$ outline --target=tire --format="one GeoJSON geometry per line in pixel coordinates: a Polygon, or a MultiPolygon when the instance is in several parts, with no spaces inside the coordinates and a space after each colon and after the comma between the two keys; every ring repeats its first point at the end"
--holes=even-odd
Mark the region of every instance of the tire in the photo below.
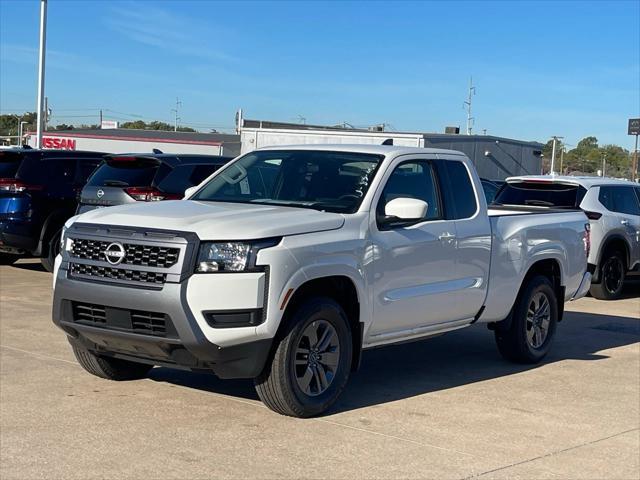
{"type": "Polygon", "coordinates": [[[254,380],[256,390],[263,403],[274,412],[289,416],[303,418],[319,415],[332,406],[341,393],[348,380],[351,368],[352,356],[352,337],[350,325],[343,309],[332,299],[324,297],[314,297],[302,303],[288,322],[284,331],[277,341],[273,357],[259,377],[254,380]],[[313,344],[314,330],[317,341],[313,344]]]}
{"type": "Polygon", "coordinates": [[[6,253],[0,253],[0,265],[11,265],[17,261],[20,257],[19,255],[10,254],[6,253]]]}
{"type": "Polygon", "coordinates": [[[114,358],[101,357],[80,346],[72,345],[74,354],[78,362],[82,368],[91,374],[101,378],[117,381],[138,379],[145,378],[153,366],[114,358]]]}
{"type": "Polygon", "coordinates": [[[626,269],[623,253],[619,251],[614,251],[604,256],[599,267],[600,275],[600,282],[596,284],[592,284],[590,288],[590,293],[594,298],[602,300],[611,300],[618,299],[622,294],[626,269]]]}
{"type": "Polygon", "coordinates": [[[60,250],[60,243],[61,229],[59,229],[48,242],[47,255],[41,258],[41,263],[45,270],[49,272],[53,272],[55,263],[55,257],[59,254],[60,250]]]}
{"type": "Polygon", "coordinates": [[[549,279],[543,276],[535,276],[530,279],[527,284],[522,287],[513,309],[511,323],[508,328],[497,328],[494,333],[499,352],[507,360],[518,363],[533,364],[540,362],[549,351],[555,334],[558,317],[558,309],[556,293],[549,279]],[[546,299],[546,308],[542,300],[542,298],[546,299]],[[541,315],[545,310],[548,315],[541,315]],[[537,323],[538,329],[534,328],[537,323]]]}

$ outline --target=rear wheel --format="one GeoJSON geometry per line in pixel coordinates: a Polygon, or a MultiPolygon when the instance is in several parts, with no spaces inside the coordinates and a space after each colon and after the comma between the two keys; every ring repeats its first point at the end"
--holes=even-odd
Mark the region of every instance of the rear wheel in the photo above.
{"type": "Polygon", "coordinates": [[[45,269],[49,272],[53,272],[55,263],[55,258],[60,252],[60,248],[61,230],[58,230],[48,242],[47,252],[46,256],[41,258],[41,263],[45,269]]]}
{"type": "Polygon", "coordinates": [[[349,377],[352,355],[352,341],[350,327],[346,315],[340,305],[328,298],[318,297],[304,302],[296,312],[279,342],[271,362],[255,381],[256,390],[263,403],[271,409],[280,414],[297,417],[309,417],[320,414],[325,411],[337,400],[349,377]]]}
{"type": "Polygon", "coordinates": [[[495,331],[495,337],[498,348],[503,357],[511,361],[521,363],[538,363],[548,353],[555,333],[558,316],[558,311],[556,294],[549,279],[543,276],[535,276],[522,288],[513,310],[510,326],[506,329],[499,326],[495,331]]]}
{"type": "Polygon", "coordinates": [[[72,345],[74,354],[79,364],[88,372],[98,377],[115,381],[140,379],[146,377],[152,366],[145,364],[137,363],[119,359],[99,356],[81,346],[72,345]]]}
{"type": "Polygon", "coordinates": [[[11,265],[14,263],[20,258],[19,255],[10,254],[6,253],[0,253],[0,265],[11,265]]]}
{"type": "Polygon", "coordinates": [[[614,251],[603,258],[601,262],[600,271],[600,282],[596,284],[591,284],[590,292],[593,297],[604,300],[613,300],[619,298],[623,289],[626,268],[622,252],[618,251],[614,251]]]}

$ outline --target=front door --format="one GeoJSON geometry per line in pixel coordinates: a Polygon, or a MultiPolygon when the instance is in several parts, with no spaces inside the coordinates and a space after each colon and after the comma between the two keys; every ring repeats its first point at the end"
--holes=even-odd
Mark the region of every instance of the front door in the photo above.
{"type": "Polygon", "coordinates": [[[392,167],[377,201],[376,219],[372,219],[373,278],[372,283],[374,312],[372,325],[368,333],[367,342],[373,343],[394,333],[408,332],[413,329],[451,321],[451,307],[455,304],[457,291],[460,287],[456,282],[456,230],[455,221],[445,219],[439,182],[433,160],[426,158],[403,160],[401,156],[392,167]],[[379,220],[384,214],[384,205],[395,198],[415,198],[427,202],[428,208],[425,218],[411,225],[397,226],[384,226],[379,220]]]}

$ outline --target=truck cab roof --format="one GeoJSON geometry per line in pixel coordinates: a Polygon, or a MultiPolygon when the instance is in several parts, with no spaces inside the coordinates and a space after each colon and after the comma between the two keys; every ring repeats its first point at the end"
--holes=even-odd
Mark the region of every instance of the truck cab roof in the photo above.
{"type": "Polygon", "coordinates": [[[520,176],[510,177],[506,179],[506,182],[511,183],[527,182],[536,183],[560,183],[565,184],[578,185],[588,189],[595,186],[606,185],[625,185],[632,186],[637,185],[632,182],[625,180],[605,177],[587,176],[548,175],[531,175],[527,176],[520,176]]]}

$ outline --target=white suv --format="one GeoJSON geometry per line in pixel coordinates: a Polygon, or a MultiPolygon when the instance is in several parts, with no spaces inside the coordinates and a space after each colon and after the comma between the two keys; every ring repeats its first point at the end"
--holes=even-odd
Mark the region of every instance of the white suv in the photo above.
{"type": "Polygon", "coordinates": [[[626,273],[640,267],[640,185],[628,181],[596,177],[544,176],[522,176],[507,179],[507,183],[496,196],[495,203],[506,205],[524,205],[560,208],[581,208],[591,221],[591,251],[588,259],[589,269],[593,276],[590,292],[596,298],[609,300],[620,298],[626,273]]]}

